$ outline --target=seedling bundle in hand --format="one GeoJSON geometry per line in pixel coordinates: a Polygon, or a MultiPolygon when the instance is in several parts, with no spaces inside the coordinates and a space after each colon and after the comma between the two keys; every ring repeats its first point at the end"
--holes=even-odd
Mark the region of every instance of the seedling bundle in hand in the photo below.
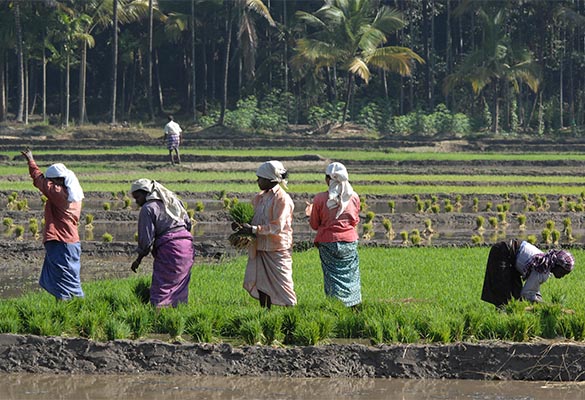
{"type": "Polygon", "coordinates": [[[253,206],[249,203],[235,202],[231,207],[229,211],[230,216],[234,222],[233,221],[232,228],[236,231],[230,235],[228,239],[231,245],[235,248],[239,250],[245,249],[253,242],[255,235],[243,232],[242,228],[244,224],[250,224],[254,215],[254,211],[253,206]]]}

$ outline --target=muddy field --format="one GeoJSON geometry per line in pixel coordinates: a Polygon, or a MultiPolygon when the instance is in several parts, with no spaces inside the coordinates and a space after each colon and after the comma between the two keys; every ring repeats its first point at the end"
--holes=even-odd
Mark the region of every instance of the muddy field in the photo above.
{"type": "MultiPolygon", "coordinates": [[[[585,380],[585,347],[578,343],[532,343],[528,344],[484,343],[445,345],[406,345],[373,347],[355,344],[335,344],[305,348],[233,347],[227,344],[170,343],[159,341],[120,341],[101,343],[72,338],[45,338],[30,336],[0,335],[0,371],[10,372],[103,373],[132,373],[140,371],[163,374],[177,373],[186,374],[328,377],[332,376],[485,379],[566,380],[585,380]]],[[[319,155],[319,148],[375,148],[392,150],[479,151],[549,150],[552,142],[546,141],[448,140],[432,142],[425,138],[371,141],[357,137],[312,137],[298,133],[255,140],[212,132],[186,133],[184,146],[196,148],[229,147],[250,148],[256,146],[269,149],[284,146],[308,148],[305,156],[283,160],[288,167],[300,171],[323,170],[329,161],[319,155]]],[[[481,204],[503,202],[500,196],[463,196],[461,210],[453,213],[419,213],[411,196],[367,196],[368,208],[376,213],[374,236],[361,244],[375,246],[402,246],[399,231],[425,230],[425,220],[431,220],[434,233],[424,235],[423,246],[469,246],[475,227],[476,212],[471,209],[472,197],[479,197],[481,204]],[[390,218],[397,236],[388,239],[382,226],[383,218],[390,218]],[[393,214],[388,208],[389,199],[397,203],[393,214]]],[[[99,208],[112,194],[92,192],[84,203],[84,213],[94,214],[94,229],[90,232],[81,225],[83,280],[130,276],[137,211],[117,204],[108,212],[99,208]],[[115,233],[113,243],[103,243],[100,236],[105,232],[115,233]]],[[[35,148],[55,149],[55,153],[36,158],[40,163],[78,161],[120,161],[110,156],[59,155],[61,149],[155,145],[156,140],[138,131],[120,129],[88,131],[58,138],[41,131],[26,132],[0,127],[0,162],[15,163],[8,154],[29,145],[35,148]]],[[[350,171],[422,174],[432,172],[477,174],[481,173],[531,175],[534,171],[551,176],[580,175],[585,167],[582,162],[572,160],[552,161],[543,160],[528,162],[432,162],[423,164],[414,162],[345,162],[350,171]]],[[[41,241],[27,232],[21,241],[5,233],[0,238],[0,297],[10,297],[35,288],[44,253],[41,241]]],[[[218,260],[236,253],[227,243],[230,221],[215,193],[179,193],[187,203],[204,202],[205,210],[196,214],[194,233],[199,258],[218,260]]],[[[585,240],[585,216],[556,209],[557,198],[549,197],[550,209],[527,214],[527,231],[520,231],[515,215],[522,212],[524,205],[520,196],[511,196],[512,207],[507,227],[484,231],[485,244],[524,234],[538,234],[547,220],[553,219],[560,227],[562,219],[568,216],[572,219],[574,241],[563,243],[567,247],[581,247],[585,240]]],[[[220,168],[224,170],[253,171],[264,158],[254,157],[213,157],[184,155],[182,167],[187,171],[220,168]]],[[[294,226],[296,251],[311,246],[313,235],[304,216],[304,204],[313,194],[293,194],[296,207],[294,226]]],[[[37,193],[32,191],[19,194],[28,199],[30,211],[5,210],[8,193],[0,193],[0,206],[3,216],[13,218],[16,223],[25,224],[31,218],[42,218],[41,204],[37,193]]],[[[581,141],[567,141],[556,148],[575,151],[585,148],[581,141]]],[[[148,156],[148,163],[165,164],[167,157],[162,150],[160,156],[148,156]]],[[[147,161],[142,154],[129,154],[123,158],[140,163],[147,161]]],[[[28,180],[28,176],[12,176],[7,179],[28,180]]],[[[143,271],[150,270],[146,262],[143,271]]]]}

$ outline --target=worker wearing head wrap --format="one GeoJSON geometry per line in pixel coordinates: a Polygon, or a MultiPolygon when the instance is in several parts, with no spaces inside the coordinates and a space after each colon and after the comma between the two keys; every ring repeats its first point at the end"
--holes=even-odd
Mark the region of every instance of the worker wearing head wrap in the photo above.
{"type": "Polygon", "coordinates": [[[497,306],[505,305],[511,298],[527,300],[531,302],[542,302],[540,287],[551,275],[557,278],[561,278],[570,273],[574,268],[574,256],[566,250],[554,249],[544,252],[529,242],[513,239],[506,242],[501,242],[492,246],[488,257],[481,299],[497,306]]]}
{"type": "Polygon", "coordinates": [[[141,207],[138,220],[138,255],[131,268],[135,273],[145,255],[150,253],[154,256],[152,279],[150,294],[150,302],[157,307],[176,306],[180,303],[188,303],[188,289],[194,257],[193,239],[191,233],[191,221],[180,200],[172,192],[156,181],[148,179],[141,179],[134,182],[131,186],[131,193],[137,204],[141,207]]]}
{"type": "Polygon", "coordinates": [[[51,165],[44,174],[39,169],[31,152],[28,148],[20,153],[28,160],[29,173],[33,180],[33,185],[38,188],[47,199],[45,204],[44,215],[45,223],[43,231],[43,242],[46,252],[39,282],[40,286],[49,292],[58,300],[68,300],[74,297],[84,297],[80,281],[80,263],[81,247],[78,228],[82,205],[81,201],[84,197],[83,191],[75,174],[61,163],[51,165]]]}
{"type": "Polygon", "coordinates": [[[288,173],[280,161],[269,161],[260,165],[256,172],[258,185],[261,190],[252,201],[254,208],[254,215],[251,224],[244,224],[242,232],[256,235],[256,239],[249,250],[249,255],[243,285],[250,295],[259,300],[261,307],[270,308],[272,304],[284,306],[292,306],[297,302],[292,275],[292,220],[294,208],[294,204],[291,198],[280,185],[286,187],[288,177],[288,173]]]}
{"type": "Polygon", "coordinates": [[[355,306],[361,303],[361,283],[359,266],[358,243],[358,234],[356,228],[359,222],[360,202],[359,196],[355,193],[349,181],[349,177],[345,166],[338,162],[332,162],[325,169],[325,180],[328,190],[317,194],[314,198],[312,204],[308,204],[305,212],[308,217],[311,228],[317,231],[314,241],[319,250],[324,279],[324,290],[326,295],[340,300],[348,307],[355,306]]]}

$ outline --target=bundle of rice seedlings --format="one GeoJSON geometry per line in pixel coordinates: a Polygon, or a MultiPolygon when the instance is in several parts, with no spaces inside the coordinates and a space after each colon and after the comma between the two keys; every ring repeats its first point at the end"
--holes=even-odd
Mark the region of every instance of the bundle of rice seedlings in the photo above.
{"type": "Polygon", "coordinates": [[[253,241],[255,237],[254,235],[242,232],[242,225],[251,223],[254,213],[253,206],[249,203],[239,202],[235,202],[229,210],[230,216],[234,222],[233,226],[236,231],[229,236],[228,240],[233,247],[239,250],[247,248],[253,241]]]}

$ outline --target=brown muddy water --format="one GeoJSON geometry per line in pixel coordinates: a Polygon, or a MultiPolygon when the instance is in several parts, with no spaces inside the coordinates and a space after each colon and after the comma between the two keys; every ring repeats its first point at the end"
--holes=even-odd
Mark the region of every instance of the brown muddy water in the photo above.
{"type": "Polygon", "coordinates": [[[0,374],[0,400],[76,400],[85,399],[98,400],[137,399],[146,400],[211,399],[215,400],[260,399],[266,400],[311,399],[327,400],[332,399],[371,400],[384,399],[417,400],[433,399],[516,400],[576,400],[585,398],[585,385],[581,383],[561,383],[513,381],[442,380],[422,379],[288,378],[246,377],[131,375],[63,375],[27,374],[0,374]]]}

